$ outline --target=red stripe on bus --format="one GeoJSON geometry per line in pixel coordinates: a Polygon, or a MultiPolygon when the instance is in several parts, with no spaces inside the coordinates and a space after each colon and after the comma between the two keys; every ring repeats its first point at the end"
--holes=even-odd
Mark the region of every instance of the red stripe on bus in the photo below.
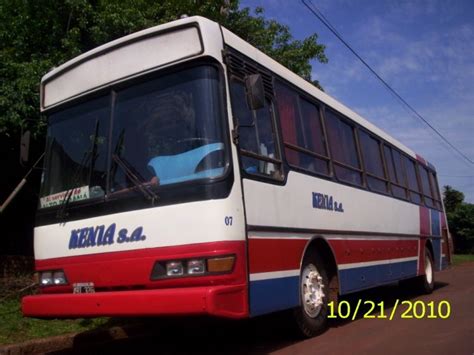
{"type": "Polygon", "coordinates": [[[264,238],[260,239],[249,239],[249,265],[250,273],[257,273],[278,271],[300,269],[300,263],[303,252],[308,240],[294,239],[283,239],[264,238]]]}
{"type": "Polygon", "coordinates": [[[337,264],[344,264],[385,260],[412,257],[418,257],[418,239],[412,239],[410,240],[328,240],[336,258],[337,264]]]}
{"type": "MultiPolygon", "coordinates": [[[[405,258],[418,256],[418,239],[402,240],[358,240],[328,240],[338,264],[344,264],[405,258]]],[[[309,240],[295,239],[278,239],[270,238],[253,239],[249,239],[249,267],[250,273],[256,273],[282,271],[299,269],[305,247],[309,240]]]]}
{"type": "Polygon", "coordinates": [[[421,238],[420,241],[419,256],[418,271],[418,275],[422,275],[425,273],[424,268],[425,249],[426,241],[428,239],[421,238]]]}
{"type": "Polygon", "coordinates": [[[429,235],[431,234],[429,210],[428,208],[420,206],[419,208],[420,218],[420,234],[423,235],[429,235]]]}

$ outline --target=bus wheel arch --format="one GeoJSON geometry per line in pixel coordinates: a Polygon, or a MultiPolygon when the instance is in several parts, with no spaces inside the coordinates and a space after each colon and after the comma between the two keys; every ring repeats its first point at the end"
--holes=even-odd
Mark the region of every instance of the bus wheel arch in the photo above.
{"type": "Polygon", "coordinates": [[[407,288],[412,289],[423,294],[430,294],[434,289],[435,278],[434,274],[435,268],[434,255],[434,251],[431,239],[426,239],[424,243],[422,243],[423,247],[419,252],[421,257],[420,258],[420,267],[422,271],[418,276],[412,278],[398,281],[403,288],[407,288]]]}
{"type": "MultiPolygon", "coordinates": [[[[435,257],[432,240],[431,239],[427,239],[425,245],[425,250],[427,249],[431,254],[432,260],[433,262],[434,263],[435,257]]],[[[434,267],[436,266],[433,264],[433,268],[434,267]]]]}
{"type": "Polygon", "coordinates": [[[294,315],[300,334],[306,337],[312,337],[324,331],[327,326],[328,303],[332,301],[337,302],[338,290],[338,278],[336,262],[331,248],[325,239],[321,237],[314,237],[308,243],[305,248],[301,258],[299,289],[300,305],[294,311],[294,315]]]}

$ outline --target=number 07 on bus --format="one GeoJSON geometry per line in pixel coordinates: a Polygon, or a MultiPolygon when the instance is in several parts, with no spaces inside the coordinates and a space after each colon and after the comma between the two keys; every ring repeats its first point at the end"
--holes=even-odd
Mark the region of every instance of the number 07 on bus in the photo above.
{"type": "Polygon", "coordinates": [[[41,80],[41,110],[48,118],[47,142],[34,237],[35,264],[39,277],[39,294],[23,298],[22,309],[25,316],[47,318],[114,316],[172,316],[205,315],[240,319],[291,309],[295,324],[305,336],[315,336],[326,328],[330,302],[337,301],[338,296],[400,280],[413,280],[412,284],[429,293],[434,289],[434,273],[450,264],[452,247],[434,166],[381,130],[220,25],[202,17],[188,17],[123,37],[76,57],[46,74],[41,80]]]}

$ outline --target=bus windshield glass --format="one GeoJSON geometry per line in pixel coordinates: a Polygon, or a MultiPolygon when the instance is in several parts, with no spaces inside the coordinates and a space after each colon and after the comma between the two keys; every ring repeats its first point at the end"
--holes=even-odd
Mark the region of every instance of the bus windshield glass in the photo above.
{"type": "Polygon", "coordinates": [[[149,191],[162,186],[217,177],[223,174],[227,163],[224,151],[222,106],[219,91],[219,72],[214,66],[201,65],[168,74],[121,89],[109,94],[50,115],[45,166],[40,197],[40,208],[58,205],[65,201],[72,202],[103,197],[107,194],[126,192],[133,190],[149,191]]]}

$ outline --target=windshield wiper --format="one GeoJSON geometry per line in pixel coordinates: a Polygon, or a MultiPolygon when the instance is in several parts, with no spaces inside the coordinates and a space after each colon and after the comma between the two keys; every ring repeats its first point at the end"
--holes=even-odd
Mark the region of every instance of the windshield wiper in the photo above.
{"type": "Polygon", "coordinates": [[[66,191],[66,193],[60,204],[60,208],[58,210],[57,214],[57,218],[63,219],[62,218],[66,217],[66,210],[69,203],[74,190],[76,189],[75,184],[76,186],[79,181],[79,177],[83,170],[84,166],[88,161],[93,153],[90,151],[88,151],[84,153],[83,157],[72,178],[73,185],[74,187],[66,191]]]}
{"type": "Polygon", "coordinates": [[[93,144],[92,144],[90,161],[88,177],[89,186],[91,185],[91,181],[93,172],[97,158],[98,154],[97,153],[97,146],[99,127],[99,121],[97,118],[96,123],[95,130],[93,138],[93,144]]]}
{"type": "Polygon", "coordinates": [[[73,188],[67,191],[60,205],[60,207],[57,213],[57,217],[62,219],[67,216],[66,211],[70,201],[71,197],[76,186],[79,182],[79,177],[83,170],[85,166],[90,160],[88,176],[89,186],[91,181],[92,173],[95,163],[97,156],[97,140],[99,128],[99,121],[97,118],[96,122],[92,145],[90,151],[86,151],[79,165],[72,178],[73,188]]]}
{"type": "Polygon", "coordinates": [[[116,154],[112,154],[112,158],[117,165],[122,169],[127,176],[133,183],[143,194],[146,198],[152,201],[152,205],[159,198],[157,194],[148,186],[143,182],[144,179],[136,172],[134,172],[127,161],[123,158],[116,154]]]}

